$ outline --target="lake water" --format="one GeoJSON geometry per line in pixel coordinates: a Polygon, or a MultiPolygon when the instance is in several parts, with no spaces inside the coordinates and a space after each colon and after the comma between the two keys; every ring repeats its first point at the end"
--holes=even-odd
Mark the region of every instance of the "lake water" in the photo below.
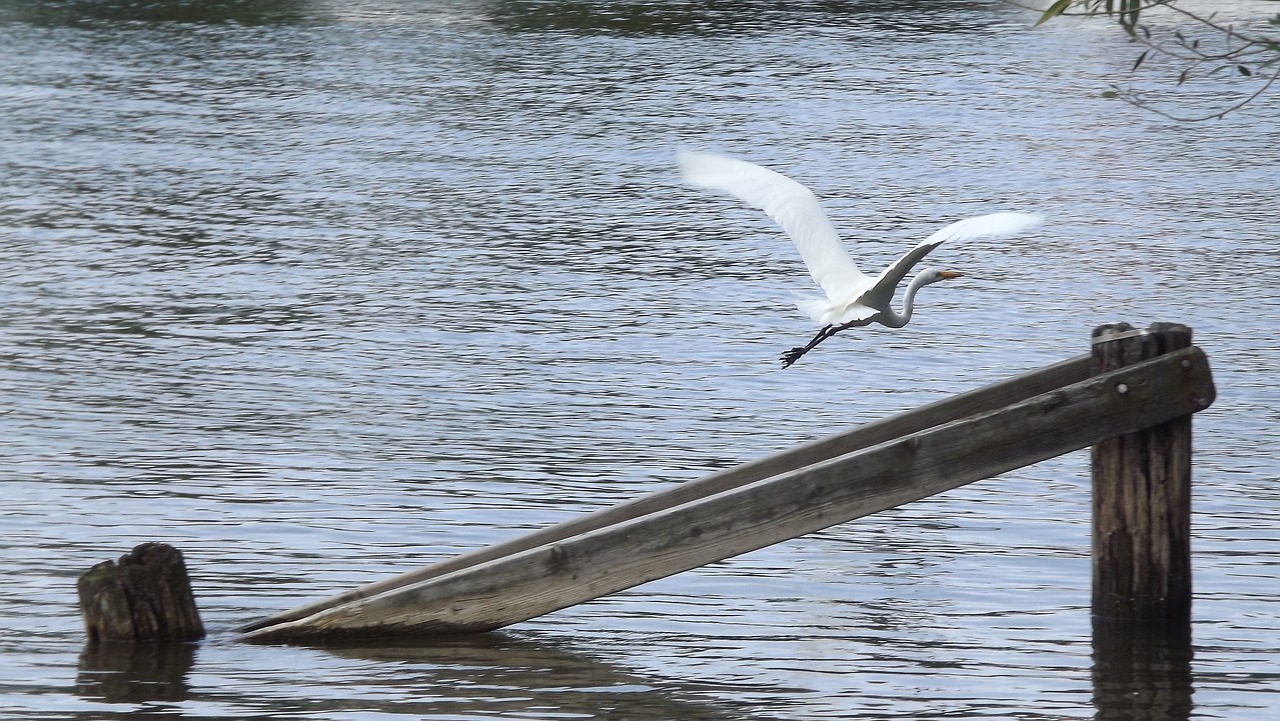
{"type": "MultiPolygon", "coordinates": [[[[1036,15],[995,2],[416,2],[388,0],[169,3],[0,1],[0,269],[0,384],[4,503],[0,505],[0,709],[6,719],[701,719],[1134,718],[1273,719],[1280,710],[1280,290],[1280,130],[1276,92],[1220,122],[1182,125],[1100,95],[1130,69],[1137,51],[1109,24],[1065,21],[1030,30],[1036,15]],[[1211,358],[1220,399],[1195,420],[1194,655],[1184,679],[1116,689],[1091,659],[1088,462],[1082,452],[475,638],[323,649],[240,644],[228,630],[244,622],[1081,353],[1098,323],[1185,322],[1211,358]],[[869,270],[949,220],[1004,209],[1044,212],[1044,227],[1017,240],[944,245],[930,259],[966,277],[925,291],[908,328],[847,331],[783,372],[776,357],[816,330],[788,300],[810,283],[792,245],[760,214],[726,197],[682,187],[672,157],[679,146],[723,151],[789,172],[817,191],[869,270]],[[85,652],[73,585],[84,569],[153,539],[183,550],[210,637],[200,644],[127,658],[85,652]]],[[[1257,86],[1223,73],[1172,102],[1228,102],[1257,86]]],[[[1276,12],[1273,3],[1222,3],[1245,21],[1276,12]]]]}

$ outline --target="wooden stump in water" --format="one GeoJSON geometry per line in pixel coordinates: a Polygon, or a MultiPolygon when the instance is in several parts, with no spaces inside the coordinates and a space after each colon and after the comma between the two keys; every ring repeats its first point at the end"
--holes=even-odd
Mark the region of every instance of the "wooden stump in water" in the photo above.
{"type": "Polygon", "coordinates": [[[181,552],[165,543],[143,543],[121,558],[118,562],[106,561],[96,565],[77,580],[80,608],[90,643],[102,641],[193,641],[204,637],[205,633],[195,603],[181,552]]]}
{"type": "MultiPolygon", "coordinates": [[[[1192,596],[1190,540],[1191,460],[1191,415],[1187,415],[1139,431],[1098,443],[1092,449],[1093,502],[1093,585],[1092,608],[1096,623],[1113,622],[1189,625],[1192,596]]],[[[1189,346],[1191,342],[1191,329],[1180,324],[1156,323],[1143,332],[1123,323],[1101,326],[1094,330],[1092,374],[1104,373],[1189,346]]],[[[1206,406],[1211,399],[1192,397],[1191,402],[1206,406]]],[[[1131,389],[1116,388],[1121,394],[1131,389]]]]}

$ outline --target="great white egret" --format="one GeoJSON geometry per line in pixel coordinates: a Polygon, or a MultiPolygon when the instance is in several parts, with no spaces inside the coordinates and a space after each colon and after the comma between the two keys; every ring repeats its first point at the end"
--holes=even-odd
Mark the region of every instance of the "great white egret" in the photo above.
{"type": "Polygon", "coordinates": [[[909,270],[942,242],[1011,236],[1039,224],[1039,215],[1010,212],[996,213],[953,222],[925,239],[875,277],[863,274],[852,260],[814,194],[805,186],[781,174],[749,162],[703,152],[679,151],[676,158],[684,180],[695,187],[724,191],[766,213],[792,238],[812,277],[824,291],[827,297],[801,297],[796,305],[823,327],[807,345],[787,350],[781,357],[785,369],[826,339],[848,328],[878,323],[895,329],[905,326],[912,316],[915,295],[922,287],[946,279],[960,277],[960,273],[927,268],[916,275],[906,289],[901,314],[890,307],[897,287],[909,270]]]}

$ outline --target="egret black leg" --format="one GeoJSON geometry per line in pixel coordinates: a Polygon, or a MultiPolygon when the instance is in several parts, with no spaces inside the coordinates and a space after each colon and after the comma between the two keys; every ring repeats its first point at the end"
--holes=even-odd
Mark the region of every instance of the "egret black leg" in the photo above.
{"type": "Polygon", "coordinates": [[[840,326],[828,325],[821,329],[807,345],[800,347],[796,347],[784,352],[781,356],[784,369],[795,363],[799,358],[825,340],[839,332],[852,326],[854,324],[845,324],[840,326]]]}
{"type": "Polygon", "coordinates": [[[784,352],[781,356],[784,368],[788,367],[793,364],[802,356],[835,332],[832,325],[827,325],[820,330],[807,345],[800,347],[796,347],[784,352]]]}

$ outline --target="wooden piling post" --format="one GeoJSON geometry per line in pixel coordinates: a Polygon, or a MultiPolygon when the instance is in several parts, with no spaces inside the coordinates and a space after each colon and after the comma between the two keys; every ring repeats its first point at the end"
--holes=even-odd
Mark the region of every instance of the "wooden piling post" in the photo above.
{"type": "MultiPolygon", "coordinates": [[[[1096,624],[1112,622],[1169,625],[1189,624],[1192,594],[1190,544],[1191,415],[1187,415],[1093,445],[1092,449],[1093,532],[1092,537],[1093,571],[1092,611],[1096,624]]],[[[1097,327],[1093,334],[1093,375],[1101,374],[1191,345],[1191,329],[1180,324],[1156,323],[1143,332],[1124,323],[1097,327]]]]}
{"type": "Polygon", "coordinates": [[[107,561],[97,564],[79,578],[77,584],[80,606],[90,643],[105,641],[191,641],[203,638],[204,630],[194,600],[182,555],[177,549],[162,543],[144,543],[120,558],[119,562],[107,561]]]}

